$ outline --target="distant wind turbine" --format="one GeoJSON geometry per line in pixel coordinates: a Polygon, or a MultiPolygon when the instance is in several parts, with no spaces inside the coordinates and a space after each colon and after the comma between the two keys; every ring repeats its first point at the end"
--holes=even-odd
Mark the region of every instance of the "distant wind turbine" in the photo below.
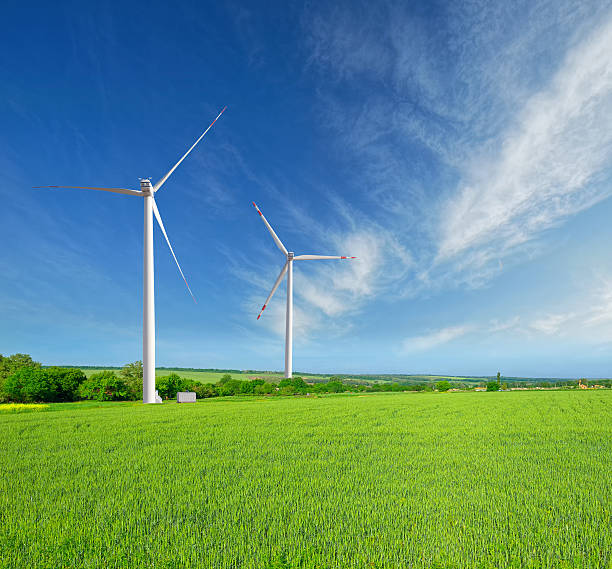
{"type": "Polygon", "coordinates": [[[276,234],[271,226],[256,204],[252,202],[272,237],[276,245],[286,257],[286,262],[276,280],[257,318],[259,319],[286,274],[287,274],[287,289],[286,322],[285,357],[285,378],[292,378],[292,348],[293,326],[293,261],[300,260],[317,260],[336,259],[340,260],[353,259],[357,257],[341,256],[303,255],[295,256],[293,252],[288,252],[285,247],[276,234]]]}
{"type": "Polygon", "coordinates": [[[144,276],[143,299],[143,403],[157,403],[155,389],[155,318],[154,295],[153,221],[154,214],[187,288],[195,303],[195,298],[189,286],[171,245],[155,201],[154,195],[162,186],[181,163],[207,133],[227,108],[225,106],[215,119],[183,156],[156,184],[152,185],[150,179],[140,179],[140,190],[120,188],[87,187],[67,186],[40,186],[36,188],[62,188],[98,190],[140,197],[144,197],[144,276]]]}

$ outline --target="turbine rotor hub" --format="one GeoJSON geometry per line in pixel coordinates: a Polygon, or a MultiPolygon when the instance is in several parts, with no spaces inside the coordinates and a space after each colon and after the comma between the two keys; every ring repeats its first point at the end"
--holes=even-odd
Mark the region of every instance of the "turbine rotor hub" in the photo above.
{"type": "Polygon", "coordinates": [[[287,256],[289,260],[293,260],[294,256],[294,252],[289,252],[288,251],[287,256]]]}
{"type": "Polygon", "coordinates": [[[152,188],[151,181],[148,179],[141,179],[140,182],[140,188],[142,193],[143,191],[143,194],[151,195],[152,193],[152,188]]]}

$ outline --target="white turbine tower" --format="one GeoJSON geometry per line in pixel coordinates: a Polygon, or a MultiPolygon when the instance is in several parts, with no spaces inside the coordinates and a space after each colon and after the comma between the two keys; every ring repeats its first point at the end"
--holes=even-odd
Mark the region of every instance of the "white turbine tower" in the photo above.
{"type": "Polygon", "coordinates": [[[155,380],[155,318],[154,295],[154,267],[153,244],[153,214],[159,225],[182,277],[192,298],[195,299],[181,268],[168,237],[155,201],[154,195],[167,180],[174,171],[207,133],[227,108],[225,106],[215,119],[181,158],[156,184],[152,185],[150,179],[140,179],[140,190],[120,188],[84,187],[70,186],[41,186],[37,188],[61,188],[98,190],[140,197],[144,198],[144,243],[143,324],[143,403],[156,403],[155,380]]]}
{"type": "Polygon", "coordinates": [[[277,246],[286,257],[286,262],[276,280],[257,318],[259,319],[286,274],[287,274],[287,289],[286,322],[285,357],[285,378],[292,378],[292,347],[293,325],[293,261],[302,260],[354,259],[357,257],[341,256],[305,255],[295,256],[293,252],[288,252],[256,204],[252,202],[272,237],[277,246]]]}

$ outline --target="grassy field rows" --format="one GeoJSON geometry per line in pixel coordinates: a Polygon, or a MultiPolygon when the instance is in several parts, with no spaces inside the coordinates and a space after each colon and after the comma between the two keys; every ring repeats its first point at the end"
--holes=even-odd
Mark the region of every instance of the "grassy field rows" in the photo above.
{"type": "MultiPolygon", "coordinates": [[[[204,383],[217,383],[224,374],[225,376],[225,372],[192,371],[177,369],[156,369],[156,377],[166,376],[172,373],[176,373],[185,378],[195,380],[204,383]]],[[[98,369],[84,369],[83,371],[88,378],[95,373],[103,371],[109,368],[102,368],[98,369]]],[[[234,379],[247,380],[251,374],[238,374],[234,372],[230,374],[234,379]]],[[[113,370],[117,375],[121,371],[118,369],[113,370]]]]}
{"type": "Polygon", "coordinates": [[[0,414],[0,566],[8,568],[76,567],[355,568],[478,568],[501,567],[560,568],[609,568],[612,537],[610,531],[612,392],[603,391],[424,394],[409,393],[350,396],[210,399],[189,405],[144,406],[138,403],[58,404],[36,413],[0,414]]]}
{"type": "MultiPolygon", "coordinates": [[[[372,383],[397,381],[411,383],[422,383],[435,382],[443,379],[478,384],[484,382],[483,378],[451,376],[418,375],[378,376],[359,376],[341,375],[342,378],[359,382],[372,383]]],[[[156,376],[158,377],[176,373],[182,377],[206,383],[215,383],[228,372],[220,371],[200,371],[175,368],[173,369],[156,369],[156,376]]],[[[279,381],[284,377],[282,372],[234,372],[229,373],[234,379],[243,380],[254,378],[262,378],[272,382],[279,381]]],[[[303,377],[307,382],[316,381],[327,381],[330,375],[323,376],[314,374],[301,374],[297,373],[293,375],[303,377]]],[[[84,368],[83,371],[89,378],[92,374],[107,370],[111,370],[118,374],[121,368],[84,368]]]]}
{"type": "MultiPolygon", "coordinates": [[[[175,373],[186,379],[190,379],[204,383],[217,383],[227,372],[195,371],[177,368],[175,369],[156,369],[156,377],[166,376],[172,373],[175,373]]],[[[261,378],[271,382],[280,381],[283,377],[283,373],[267,372],[231,372],[232,379],[245,380],[256,378],[261,378]]],[[[104,371],[110,368],[100,368],[92,369],[88,368],[83,370],[87,377],[99,372],[104,371]]],[[[309,375],[303,377],[310,378],[323,379],[321,376],[309,375]]],[[[120,374],[120,369],[112,369],[116,374],[120,374]]]]}

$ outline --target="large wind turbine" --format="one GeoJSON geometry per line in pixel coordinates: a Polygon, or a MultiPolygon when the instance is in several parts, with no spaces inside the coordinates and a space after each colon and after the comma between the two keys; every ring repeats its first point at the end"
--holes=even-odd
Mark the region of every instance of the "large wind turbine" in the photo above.
{"type": "Polygon", "coordinates": [[[285,359],[285,378],[292,378],[292,347],[293,325],[293,261],[302,260],[354,259],[357,257],[341,256],[307,255],[301,255],[295,256],[293,252],[288,251],[278,237],[269,223],[256,204],[252,202],[258,213],[271,235],[275,243],[280,250],[286,257],[286,262],[276,280],[271,291],[266,300],[257,318],[259,319],[284,277],[287,273],[287,289],[286,322],[285,359]]]}
{"type": "Polygon", "coordinates": [[[143,403],[156,403],[155,382],[155,319],[154,296],[154,267],[153,244],[153,214],[159,225],[182,277],[192,298],[195,299],[174,252],[167,234],[153,195],[160,189],[174,171],[207,133],[226,109],[225,106],[215,119],[181,158],[156,184],[152,185],[150,179],[140,179],[140,190],[116,188],[62,186],[39,186],[39,188],[63,188],[99,190],[144,198],[144,261],[143,312],[143,403]]]}

